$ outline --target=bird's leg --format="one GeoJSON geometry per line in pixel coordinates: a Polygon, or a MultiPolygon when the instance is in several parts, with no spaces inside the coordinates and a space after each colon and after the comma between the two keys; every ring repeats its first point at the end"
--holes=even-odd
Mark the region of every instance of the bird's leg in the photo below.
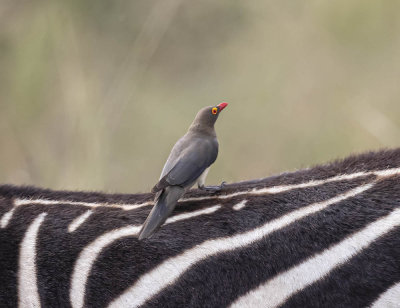
{"type": "Polygon", "coordinates": [[[220,191],[225,187],[226,183],[225,181],[223,182],[218,186],[210,186],[198,185],[198,187],[200,190],[204,190],[208,192],[218,192],[220,191]]]}

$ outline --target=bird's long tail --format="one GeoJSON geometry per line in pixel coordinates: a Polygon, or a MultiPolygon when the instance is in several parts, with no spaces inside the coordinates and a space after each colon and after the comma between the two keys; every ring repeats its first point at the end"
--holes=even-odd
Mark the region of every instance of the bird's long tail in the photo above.
{"type": "Polygon", "coordinates": [[[139,240],[143,239],[148,238],[157,231],[160,227],[166,220],[175,207],[178,200],[185,192],[184,188],[177,186],[169,186],[164,189],[160,194],[156,200],[155,204],[143,225],[141,230],[139,234],[139,240]]]}

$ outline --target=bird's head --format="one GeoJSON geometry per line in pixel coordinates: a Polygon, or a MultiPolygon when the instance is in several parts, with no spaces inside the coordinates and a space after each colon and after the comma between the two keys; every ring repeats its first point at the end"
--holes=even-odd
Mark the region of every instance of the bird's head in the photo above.
{"type": "Polygon", "coordinates": [[[215,106],[209,106],[202,109],[198,112],[191,126],[191,129],[198,130],[214,129],[213,128],[215,123],[220,113],[228,104],[229,103],[223,102],[215,106]]]}

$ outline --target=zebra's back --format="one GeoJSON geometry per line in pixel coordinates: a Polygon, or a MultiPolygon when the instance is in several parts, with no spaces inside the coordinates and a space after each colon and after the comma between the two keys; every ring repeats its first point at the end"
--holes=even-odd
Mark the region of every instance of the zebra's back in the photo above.
{"type": "Polygon", "coordinates": [[[0,186],[0,307],[138,307],[297,307],[392,307],[400,307],[400,149],[354,156],[326,165],[258,180],[231,184],[219,195],[210,195],[194,190],[185,195],[163,227],[150,239],[138,242],[137,234],[152,205],[153,194],[124,195],[46,190],[30,187],[0,186]]]}

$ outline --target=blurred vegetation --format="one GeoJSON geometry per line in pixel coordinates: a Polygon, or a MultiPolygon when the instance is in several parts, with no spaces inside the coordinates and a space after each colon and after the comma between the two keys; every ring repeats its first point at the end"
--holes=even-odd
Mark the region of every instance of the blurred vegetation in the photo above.
{"type": "Polygon", "coordinates": [[[0,5],[0,178],[1,183],[28,184],[61,189],[98,190],[128,192],[148,191],[155,183],[172,146],[184,133],[201,107],[226,101],[230,103],[218,119],[217,130],[220,142],[219,157],[208,177],[208,184],[258,178],[323,162],[356,152],[400,145],[400,2],[395,0],[273,1],[214,1],[148,0],[144,1],[56,0],[23,1],[19,0],[1,0],[0,5]]]}

